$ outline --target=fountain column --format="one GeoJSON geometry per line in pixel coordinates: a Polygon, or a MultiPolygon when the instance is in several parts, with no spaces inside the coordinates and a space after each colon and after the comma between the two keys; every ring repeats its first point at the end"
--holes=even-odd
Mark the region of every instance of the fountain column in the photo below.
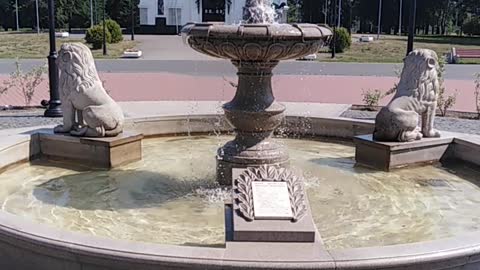
{"type": "Polygon", "coordinates": [[[239,61],[235,60],[231,62],[238,68],[238,87],[234,99],[223,106],[227,120],[231,123],[235,130],[236,134],[235,139],[229,142],[224,146],[218,150],[217,161],[217,178],[220,183],[228,186],[232,182],[232,168],[242,168],[259,166],[267,164],[272,165],[285,165],[288,161],[288,156],[286,148],[272,140],[272,132],[282,123],[284,116],[285,106],[276,102],[273,94],[271,81],[273,68],[276,67],[279,61],[239,61]]]}
{"type": "Polygon", "coordinates": [[[226,185],[232,185],[232,169],[271,165],[286,166],[288,162],[288,155],[285,147],[272,140],[272,133],[283,122],[285,107],[281,104],[277,103],[273,95],[271,82],[273,69],[281,60],[296,59],[317,52],[328,41],[332,34],[330,29],[316,25],[304,24],[274,24],[275,11],[272,7],[272,0],[246,0],[244,11],[244,23],[237,25],[223,25],[215,23],[192,23],[185,26],[182,31],[186,41],[194,50],[217,58],[230,59],[238,69],[238,75],[239,79],[236,94],[233,100],[223,106],[226,118],[234,128],[237,137],[218,150],[217,157],[217,178],[220,183],[226,185]]]}

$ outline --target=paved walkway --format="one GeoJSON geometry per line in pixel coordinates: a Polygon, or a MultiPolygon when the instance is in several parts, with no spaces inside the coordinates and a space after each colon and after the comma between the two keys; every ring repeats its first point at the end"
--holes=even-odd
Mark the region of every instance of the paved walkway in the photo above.
{"type": "MultiPolygon", "coordinates": [[[[174,102],[168,101],[148,101],[146,102],[121,102],[119,103],[122,108],[126,118],[140,118],[162,116],[195,115],[223,114],[222,106],[223,102],[215,101],[178,101],[174,102]]],[[[62,124],[62,118],[47,118],[43,117],[44,109],[29,109],[27,110],[12,110],[0,111],[0,130],[4,129],[19,128],[38,126],[48,126],[62,124]]],[[[286,114],[293,116],[312,116],[326,118],[333,118],[338,117],[347,111],[351,106],[347,104],[334,104],[290,103],[286,102],[286,114]]]]}
{"type": "MultiPolygon", "coordinates": [[[[463,119],[447,117],[435,117],[435,128],[439,130],[453,132],[458,132],[471,134],[480,135],[480,125],[479,120],[475,120],[463,119]]],[[[374,121],[377,114],[377,112],[362,111],[354,110],[348,110],[341,115],[342,117],[374,121]]]]}
{"type": "MultiPolygon", "coordinates": [[[[105,86],[116,101],[167,101],[171,100],[182,101],[222,101],[229,100],[233,97],[235,90],[230,83],[235,81],[236,77],[206,76],[196,76],[165,73],[102,73],[101,78],[106,82],[105,86]]],[[[308,75],[310,76],[280,75],[273,78],[274,93],[279,101],[288,102],[334,103],[345,104],[362,104],[362,91],[369,89],[378,89],[385,91],[391,88],[398,79],[394,77],[331,76],[308,75]]],[[[459,92],[454,110],[475,112],[474,86],[473,81],[461,80],[446,80],[447,93],[451,93],[456,88],[459,92]]],[[[18,90],[12,89],[6,94],[0,95],[0,105],[24,105],[23,96],[18,90]]],[[[42,99],[48,99],[47,83],[45,82],[33,98],[32,105],[38,105],[42,99]]],[[[381,105],[385,104],[390,98],[382,100],[381,105]]],[[[0,80],[5,79],[6,75],[0,75],[0,80]]]]}
{"type": "Polygon", "coordinates": [[[201,54],[191,49],[183,40],[181,36],[173,35],[167,35],[163,36],[155,35],[138,35],[134,38],[140,42],[139,47],[144,54],[142,59],[149,60],[217,60],[215,58],[201,54]]]}

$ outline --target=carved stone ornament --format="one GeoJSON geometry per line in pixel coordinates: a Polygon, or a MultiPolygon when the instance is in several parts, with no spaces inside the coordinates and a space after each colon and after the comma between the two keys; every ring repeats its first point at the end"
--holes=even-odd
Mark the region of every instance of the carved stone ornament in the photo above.
{"type": "Polygon", "coordinates": [[[299,177],[294,173],[288,169],[265,165],[258,168],[254,167],[246,169],[235,181],[234,192],[234,198],[240,215],[247,221],[252,221],[255,219],[254,210],[252,182],[256,181],[271,182],[286,182],[290,199],[293,217],[291,221],[296,222],[305,216],[307,208],[305,200],[305,194],[303,184],[303,178],[299,177]]]}

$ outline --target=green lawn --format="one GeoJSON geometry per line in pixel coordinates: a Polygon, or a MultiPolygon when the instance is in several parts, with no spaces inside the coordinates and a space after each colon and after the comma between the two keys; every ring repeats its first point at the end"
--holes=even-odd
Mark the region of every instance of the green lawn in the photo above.
{"type": "MultiPolygon", "coordinates": [[[[382,35],[380,40],[369,43],[355,42],[360,35],[354,35],[352,45],[350,49],[344,53],[337,55],[336,59],[331,59],[330,54],[326,50],[319,54],[320,61],[347,62],[367,62],[390,63],[400,63],[405,56],[407,44],[407,37],[401,36],[382,35]]],[[[420,36],[415,38],[415,48],[426,48],[435,50],[441,58],[449,52],[452,47],[461,48],[471,48],[480,49],[480,37],[463,37],[453,36],[449,37],[439,36],[420,36]]],[[[460,62],[463,63],[469,63],[480,64],[480,59],[467,59],[460,62]]]]}
{"type": "MultiPolygon", "coordinates": [[[[0,58],[21,58],[25,59],[40,58],[45,58],[49,52],[49,41],[48,34],[31,34],[0,32],[0,58]]],[[[108,53],[107,57],[102,55],[102,50],[93,50],[94,58],[116,58],[120,57],[125,49],[134,48],[138,43],[135,41],[128,41],[123,41],[117,44],[107,44],[108,53]]],[[[61,44],[68,42],[85,42],[84,39],[72,38],[57,38],[57,50],[60,48],[61,44]]]]}

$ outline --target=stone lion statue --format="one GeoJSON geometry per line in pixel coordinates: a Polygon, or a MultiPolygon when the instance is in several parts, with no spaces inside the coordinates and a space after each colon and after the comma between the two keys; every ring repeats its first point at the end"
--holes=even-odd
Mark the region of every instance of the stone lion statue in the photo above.
{"type": "Polygon", "coordinates": [[[62,45],[57,61],[60,74],[59,79],[60,96],[62,104],[63,116],[63,124],[54,128],[54,133],[69,133],[74,136],[97,137],[115,136],[123,132],[124,116],[120,107],[106,92],[99,77],[95,66],[94,59],[89,48],[81,43],[67,43],[62,45]]]}
{"type": "Polygon", "coordinates": [[[395,96],[393,98],[387,106],[381,109],[376,118],[373,139],[380,141],[389,141],[408,142],[421,139],[424,137],[440,137],[440,132],[434,129],[434,121],[437,105],[437,97],[439,89],[438,71],[438,59],[437,55],[434,51],[426,49],[417,49],[409,54],[404,61],[404,66],[395,96]],[[421,122],[421,128],[418,126],[421,122]]]}

